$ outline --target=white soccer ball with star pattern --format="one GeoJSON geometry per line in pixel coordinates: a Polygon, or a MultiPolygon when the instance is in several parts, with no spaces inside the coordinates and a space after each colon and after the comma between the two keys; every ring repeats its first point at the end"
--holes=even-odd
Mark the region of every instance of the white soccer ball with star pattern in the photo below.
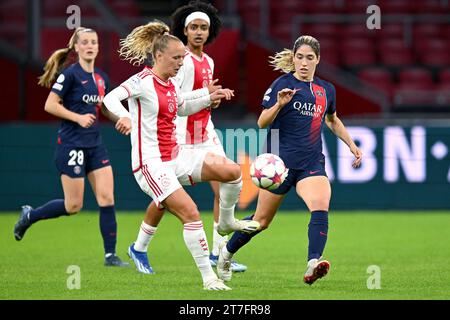
{"type": "Polygon", "coordinates": [[[253,183],[258,187],[262,189],[271,190],[277,189],[284,181],[288,174],[288,170],[285,165],[283,161],[279,156],[270,153],[266,153],[258,156],[253,162],[250,167],[250,175],[253,183]]]}

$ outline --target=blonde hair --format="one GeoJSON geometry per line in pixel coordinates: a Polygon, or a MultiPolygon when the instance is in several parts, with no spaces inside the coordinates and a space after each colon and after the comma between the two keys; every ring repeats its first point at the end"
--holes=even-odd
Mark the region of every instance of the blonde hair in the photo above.
{"type": "Polygon", "coordinates": [[[305,35],[300,37],[295,41],[294,45],[293,50],[288,49],[284,49],[283,51],[276,53],[274,57],[269,57],[269,64],[273,67],[275,71],[280,70],[286,73],[295,72],[295,66],[293,61],[294,55],[300,46],[304,44],[310,46],[318,58],[320,55],[320,44],[318,40],[310,35],[305,35]]]}
{"type": "Polygon", "coordinates": [[[154,59],[158,51],[163,52],[167,47],[169,40],[175,40],[180,41],[176,36],[169,35],[170,29],[164,22],[156,20],[144,25],[137,27],[124,39],[120,39],[120,48],[118,51],[122,60],[127,60],[132,64],[138,66],[142,64],[150,57],[154,59]]]}
{"type": "Polygon", "coordinates": [[[46,63],[44,67],[44,72],[39,78],[38,85],[45,87],[50,88],[55,80],[56,76],[61,70],[61,69],[69,55],[74,49],[75,45],[77,42],[81,33],[88,32],[95,32],[95,30],[89,28],[79,27],[75,29],[75,30],[70,39],[66,48],[56,50],[49,58],[46,63]]]}

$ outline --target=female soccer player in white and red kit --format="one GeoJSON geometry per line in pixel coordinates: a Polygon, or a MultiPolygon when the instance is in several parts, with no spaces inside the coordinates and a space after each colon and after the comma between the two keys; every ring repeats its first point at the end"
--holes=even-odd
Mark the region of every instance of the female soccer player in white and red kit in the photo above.
{"type": "MultiPolygon", "coordinates": [[[[226,209],[233,207],[237,200],[241,189],[241,174],[239,165],[226,158],[207,151],[180,148],[176,138],[177,117],[196,113],[208,106],[210,102],[224,98],[231,99],[234,91],[227,89],[218,89],[210,94],[206,90],[194,92],[183,96],[174,77],[183,64],[185,49],[183,43],[176,37],[168,34],[169,27],[161,22],[153,22],[136,28],[121,42],[121,55],[124,59],[140,64],[147,60],[149,51],[154,64],[152,68],[146,67],[139,73],[130,78],[108,94],[104,99],[105,106],[119,118],[116,125],[117,130],[125,135],[131,133],[133,173],[141,189],[153,199],[158,206],[162,206],[178,217],[184,226],[183,236],[186,244],[191,253],[202,276],[204,290],[229,290],[214,272],[209,262],[209,252],[207,240],[197,207],[191,198],[182,187],[196,182],[216,180],[224,185],[222,200],[226,209]],[[129,113],[120,101],[128,98],[129,113]]],[[[232,210],[221,211],[223,228],[232,231],[255,232],[260,224],[254,221],[237,221],[232,210]]],[[[146,273],[154,273],[148,261],[146,252],[138,252],[132,244],[129,248],[128,253],[135,263],[139,271],[146,273]]]]}
{"type": "MultiPolygon", "coordinates": [[[[199,1],[193,1],[188,4],[177,9],[172,16],[172,33],[185,43],[187,51],[184,59],[184,63],[175,77],[180,86],[181,92],[188,94],[194,90],[202,90],[207,94],[207,88],[211,90],[211,84],[213,84],[214,60],[203,51],[205,45],[212,42],[220,32],[221,24],[218,14],[217,9],[210,4],[199,1]]],[[[226,157],[224,149],[215,131],[211,116],[211,109],[218,107],[220,101],[213,101],[208,107],[194,114],[184,117],[178,117],[177,134],[177,139],[182,147],[208,151],[221,156],[226,157]]],[[[148,207],[137,238],[134,246],[138,251],[147,252],[149,244],[155,233],[164,213],[164,208],[158,208],[153,201],[148,207]]],[[[220,206],[220,183],[212,180],[210,184],[214,194],[214,207],[213,245],[210,254],[210,262],[213,267],[217,265],[219,244],[229,238],[219,228],[220,211],[227,210],[220,206]]],[[[233,260],[230,265],[233,272],[244,272],[248,267],[233,260]]]]}

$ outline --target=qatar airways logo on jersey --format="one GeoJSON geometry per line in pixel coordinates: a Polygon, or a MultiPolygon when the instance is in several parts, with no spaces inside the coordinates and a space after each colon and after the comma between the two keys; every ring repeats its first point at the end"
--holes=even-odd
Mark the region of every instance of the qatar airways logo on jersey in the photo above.
{"type": "Polygon", "coordinates": [[[294,109],[298,110],[301,115],[313,117],[321,117],[323,113],[324,107],[321,105],[317,105],[312,103],[308,103],[306,102],[302,104],[300,101],[296,101],[293,105],[294,109]]]}
{"type": "Polygon", "coordinates": [[[82,97],[83,102],[85,102],[87,104],[97,104],[102,103],[103,99],[103,96],[96,95],[92,95],[84,94],[82,97]]]}

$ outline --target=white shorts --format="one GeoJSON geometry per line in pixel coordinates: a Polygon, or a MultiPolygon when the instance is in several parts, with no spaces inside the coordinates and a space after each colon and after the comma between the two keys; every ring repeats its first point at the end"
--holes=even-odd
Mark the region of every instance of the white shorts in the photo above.
{"type": "Polygon", "coordinates": [[[204,150],[223,157],[226,157],[226,154],[222,145],[219,138],[218,138],[216,134],[214,134],[211,138],[201,143],[193,144],[185,144],[181,145],[181,148],[189,149],[204,150]]]}
{"type": "Polygon", "coordinates": [[[192,185],[201,181],[201,173],[205,157],[208,152],[207,150],[186,148],[180,148],[177,158],[163,163],[160,158],[146,161],[140,169],[133,174],[141,189],[153,199],[161,209],[160,203],[164,200],[171,194],[182,187],[182,185],[192,185]]]}

